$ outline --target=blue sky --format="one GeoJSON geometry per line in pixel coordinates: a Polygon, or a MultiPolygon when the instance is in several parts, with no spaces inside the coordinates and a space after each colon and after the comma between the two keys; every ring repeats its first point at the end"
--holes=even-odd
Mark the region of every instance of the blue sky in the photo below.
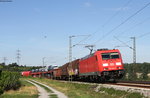
{"type": "MultiPolygon", "coordinates": [[[[109,32],[133,14],[140,9],[150,1],[148,0],[88,0],[12,0],[12,2],[0,2],[0,47],[1,45],[0,54],[0,62],[3,62],[3,57],[7,57],[7,63],[16,62],[16,53],[17,49],[21,50],[21,57],[20,64],[25,65],[42,65],[42,58],[45,57],[45,64],[48,65],[50,64],[61,65],[68,62],[68,54],[69,36],[74,35],[92,35],[79,44],[95,44],[95,49],[102,48],[107,48],[112,49],[116,46],[123,46],[125,45],[118,41],[115,37],[124,42],[130,41],[127,43],[130,47],[133,44],[130,38],[133,36],[137,37],[146,34],[146,35],[142,37],[137,38],[136,42],[137,48],[137,62],[150,62],[150,54],[149,52],[150,48],[149,43],[150,45],[150,34],[147,34],[150,30],[149,28],[150,22],[150,6],[148,6],[143,10],[139,13],[130,19],[125,23],[110,33],[109,32]]],[[[84,49],[84,45],[78,45],[73,48],[73,59],[82,57],[89,54],[89,50],[85,48],[84,49]]],[[[127,47],[118,47],[122,54],[123,60],[124,62],[128,63],[132,62],[132,50],[127,47]]],[[[82,40],[86,38],[86,36],[79,36],[72,39],[73,44],[76,44],[82,40]]]]}

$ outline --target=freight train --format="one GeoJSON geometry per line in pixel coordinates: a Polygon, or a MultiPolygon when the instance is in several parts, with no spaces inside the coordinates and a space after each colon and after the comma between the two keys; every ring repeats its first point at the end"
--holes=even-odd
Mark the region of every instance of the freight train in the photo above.
{"type": "Polygon", "coordinates": [[[49,78],[53,79],[70,80],[90,81],[97,82],[102,82],[112,80],[110,81],[115,81],[116,79],[120,79],[123,77],[124,73],[124,69],[121,55],[118,49],[114,49],[110,50],[106,49],[98,49],[98,50],[91,54],[84,57],[80,59],[77,59],[71,62],[69,62],[59,67],[56,67],[56,66],[46,71],[35,71],[27,72],[30,74],[26,75],[26,76],[41,77],[43,76],[49,78]]]}

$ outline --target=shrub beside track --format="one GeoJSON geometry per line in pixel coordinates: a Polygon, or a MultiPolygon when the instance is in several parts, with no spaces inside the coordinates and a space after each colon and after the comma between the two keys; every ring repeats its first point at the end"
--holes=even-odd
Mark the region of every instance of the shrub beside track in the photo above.
{"type": "Polygon", "coordinates": [[[19,82],[20,74],[17,72],[3,71],[0,73],[0,94],[1,94],[6,90],[14,89],[14,90],[18,89],[21,85],[20,80],[19,82]]]}

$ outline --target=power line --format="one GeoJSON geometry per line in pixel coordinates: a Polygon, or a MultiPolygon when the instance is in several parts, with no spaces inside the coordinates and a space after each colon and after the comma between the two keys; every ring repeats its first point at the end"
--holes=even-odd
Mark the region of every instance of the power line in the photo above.
{"type": "MultiPolygon", "coordinates": [[[[120,40],[115,35],[114,38],[121,42],[121,43],[124,44],[126,47],[129,47],[131,49],[133,48],[128,45],[127,42],[129,42],[128,40],[127,42],[124,42],[120,40]]],[[[120,45],[118,47],[120,47],[120,45]]],[[[130,40],[131,41],[131,40],[130,40]]]]}
{"type": "Polygon", "coordinates": [[[145,33],[137,37],[138,39],[145,36],[150,34],[150,32],[146,32],[148,33],[145,33]]]}
{"type": "MultiPolygon", "coordinates": [[[[133,63],[136,64],[136,37],[131,37],[131,38],[133,41],[133,46],[131,47],[124,42],[120,40],[116,37],[113,37],[122,43],[126,46],[133,50],[133,63]]],[[[120,47],[119,45],[118,47],[120,47]]]]}
{"type": "MultiPolygon", "coordinates": [[[[107,24],[116,16],[121,12],[119,11],[123,9],[133,0],[130,0],[126,2],[123,7],[122,6],[120,10],[119,10],[106,21],[101,27],[103,27],[107,24]]],[[[92,34],[88,36],[82,40],[78,43],[76,44],[79,44],[84,41],[96,34],[100,29],[97,29],[95,32],[91,33],[92,34]]]]}
{"type": "Polygon", "coordinates": [[[133,29],[138,26],[146,22],[150,19],[150,17],[149,17],[145,19],[137,24],[136,24],[133,26],[127,29],[122,32],[121,33],[121,34],[119,32],[118,37],[120,35],[122,35],[129,30],[133,29]]]}
{"type": "MultiPolygon", "coordinates": [[[[133,50],[133,63],[136,64],[136,39],[142,38],[143,37],[149,34],[150,34],[150,32],[146,33],[145,33],[141,35],[136,38],[137,37],[131,37],[131,38],[133,41],[133,47],[131,47],[124,42],[120,40],[116,37],[114,38],[116,39],[128,47],[133,50]]],[[[129,41],[128,40],[128,42],[129,42],[129,41]]],[[[119,45],[119,47],[120,47],[120,46],[119,45]]]]}
{"type": "MultiPolygon", "coordinates": [[[[113,37],[120,42],[125,45],[124,47],[128,47],[132,49],[132,47],[130,47],[127,43],[131,42],[131,40],[125,41],[127,42],[122,41],[115,36],[113,37]]],[[[150,34],[150,32],[149,32],[142,34],[135,38],[138,39],[150,34]]],[[[114,47],[122,47],[124,46],[118,45],[116,46],[114,47]]]]}
{"type": "Polygon", "coordinates": [[[126,4],[122,7],[121,7],[119,11],[118,11],[109,18],[102,26],[103,27],[109,23],[113,18],[119,14],[121,10],[123,10],[126,6],[127,8],[128,4],[133,0],[129,0],[129,1],[126,2],[128,3],[124,3],[126,4]]]}
{"type": "Polygon", "coordinates": [[[76,35],[79,36],[88,36],[86,37],[77,43],[78,44],[72,45],[75,46],[81,43],[82,42],[83,42],[91,36],[92,35],[76,35]]]}
{"type": "Polygon", "coordinates": [[[100,39],[95,42],[96,43],[103,39],[117,29],[128,21],[133,17],[135,16],[143,10],[150,5],[150,2],[148,3],[141,8],[133,14],[127,18],[122,22],[118,25],[108,32],[100,39]]]}

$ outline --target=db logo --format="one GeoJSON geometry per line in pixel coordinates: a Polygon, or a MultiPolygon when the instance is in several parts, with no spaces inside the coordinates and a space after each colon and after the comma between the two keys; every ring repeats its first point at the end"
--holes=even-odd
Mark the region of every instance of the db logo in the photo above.
{"type": "Polygon", "coordinates": [[[110,66],[114,66],[114,63],[110,63],[110,66]]]}

